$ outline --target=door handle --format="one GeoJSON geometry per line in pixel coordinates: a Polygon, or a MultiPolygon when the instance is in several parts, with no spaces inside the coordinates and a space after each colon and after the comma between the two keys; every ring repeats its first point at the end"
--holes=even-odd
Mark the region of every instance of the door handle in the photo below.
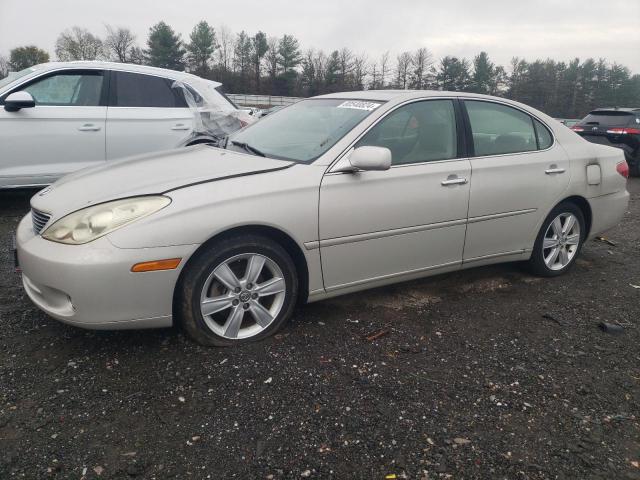
{"type": "Polygon", "coordinates": [[[551,168],[545,170],[545,173],[549,175],[554,174],[560,174],[565,172],[565,169],[563,168],[558,168],[554,166],[551,166],[551,168]]]}
{"type": "Polygon", "coordinates": [[[98,131],[102,128],[100,126],[93,124],[91,124],[87,123],[78,128],[79,131],[98,131]]]}
{"type": "Polygon", "coordinates": [[[177,131],[186,130],[190,130],[190,127],[187,125],[180,123],[179,124],[175,124],[171,129],[177,131]]]}
{"type": "Polygon", "coordinates": [[[446,180],[441,181],[441,185],[444,186],[454,185],[461,184],[465,184],[468,182],[466,178],[449,176],[446,180]]]}

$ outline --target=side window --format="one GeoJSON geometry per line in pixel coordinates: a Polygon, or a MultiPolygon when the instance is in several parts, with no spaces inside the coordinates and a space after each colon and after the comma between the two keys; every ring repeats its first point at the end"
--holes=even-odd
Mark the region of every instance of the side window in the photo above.
{"type": "Polygon", "coordinates": [[[27,86],[23,90],[31,94],[37,105],[48,106],[99,106],[101,99],[103,80],[103,75],[99,72],[75,73],[77,72],[63,72],[36,81],[27,86]]]}
{"type": "Polygon", "coordinates": [[[112,105],[120,107],[148,107],[171,108],[186,108],[187,106],[181,89],[177,88],[172,88],[173,81],[165,78],[148,75],[125,72],[115,72],[115,98],[112,97],[112,105]]]}
{"type": "Polygon", "coordinates": [[[377,124],[357,143],[355,147],[366,146],[382,146],[390,149],[392,153],[392,161],[393,165],[416,163],[457,158],[457,138],[455,112],[452,100],[433,100],[416,102],[399,108],[384,118],[377,124]]]}
{"type": "Polygon", "coordinates": [[[538,120],[534,119],[534,124],[537,135],[538,141],[538,149],[543,150],[550,147],[553,143],[553,139],[548,129],[538,120]]]}
{"type": "Polygon", "coordinates": [[[466,106],[471,126],[475,155],[480,156],[504,154],[531,151],[537,150],[536,137],[532,120],[530,116],[514,108],[500,104],[482,101],[465,101],[466,106]]]}

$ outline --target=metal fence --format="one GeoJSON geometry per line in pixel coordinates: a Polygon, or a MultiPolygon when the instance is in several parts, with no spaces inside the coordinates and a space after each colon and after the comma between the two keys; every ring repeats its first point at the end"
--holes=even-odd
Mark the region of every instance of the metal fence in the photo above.
{"type": "Polygon", "coordinates": [[[241,106],[267,108],[274,106],[284,106],[292,104],[303,99],[300,97],[289,97],[281,96],[259,95],[233,94],[226,94],[236,105],[241,106]]]}

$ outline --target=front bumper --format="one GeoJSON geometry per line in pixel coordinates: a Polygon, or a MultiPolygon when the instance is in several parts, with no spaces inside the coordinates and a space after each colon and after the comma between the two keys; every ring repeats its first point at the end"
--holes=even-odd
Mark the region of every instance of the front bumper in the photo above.
{"type": "Polygon", "coordinates": [[[46,240],[34,233],[30,213],[19,224],[16,235],[17,254],[22,272],[24,288],[31,300],[43,311],[62,322],[89,329],[122,329],[168,327],[172,325],[172,304],[174,289],[184,263],[196,249],[198,245],[189,245],[136,249],[122,249],[115,246],[105,236],[85,245],[66,245],[46,240]],[[129,270],[136,263],[167,258],[183,258],[179,267],[173,270],[134,273],[129,270]]]}

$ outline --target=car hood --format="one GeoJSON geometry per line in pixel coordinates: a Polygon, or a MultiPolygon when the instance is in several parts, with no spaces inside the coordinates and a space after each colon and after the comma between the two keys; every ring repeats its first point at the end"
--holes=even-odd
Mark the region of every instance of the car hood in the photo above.
{"type": "Polygon", "coordinates": [[[31,207],[58,217],[87,206],[112,200],[142,195],[159,194],[191,185],[246,175],[261,174],[290,167],[294,162],[271,159],[202,145],[111,161],[99,166],[81,170],[64,177],[49,187],[36,194],[31,201],[31,207]]]}

